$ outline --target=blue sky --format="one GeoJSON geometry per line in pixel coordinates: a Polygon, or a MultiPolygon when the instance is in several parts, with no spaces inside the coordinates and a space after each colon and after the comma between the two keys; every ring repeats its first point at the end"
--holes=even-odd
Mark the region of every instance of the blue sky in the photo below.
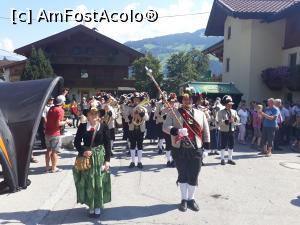
{"type": "MultiPolygon", "coordinates": [[[[131,10],[144,13],[151,9],[156,10],[159,16],[163,16],[183,14],[203,12],[210,12],[213,0],[143,0],[141,1],[129,0],[77,0],[11,0],[1,0],[0,17],[11,17],[11,8],[24,11],[27,7],[33,11],[34,19],[41,8],[47,11],[59,11],[63,12],[65,8],[70,8],[78,12],[92,12],[93,10],[100,11],[104,9],[111,13],[115,12],[119,13],[131,10]]],[[[106,23],[84,23],[91,28],[96,26],[99,32],[116,40],[123,43],[130,40],[136,40],[175,33],[186,32],[193,32],[206,26],[209,14],[202,15],[167,18],[162,18],[153,23],[146,22],[138,23],[106,23]]],[[[10,20],[0,19],[0,48],[11,51],[14,49],[56,33],[72,27],[78,24],[74,22],[62,23],[39,23],[35,22],[31,25],[21,23],[13,25],[10,20]]]]}

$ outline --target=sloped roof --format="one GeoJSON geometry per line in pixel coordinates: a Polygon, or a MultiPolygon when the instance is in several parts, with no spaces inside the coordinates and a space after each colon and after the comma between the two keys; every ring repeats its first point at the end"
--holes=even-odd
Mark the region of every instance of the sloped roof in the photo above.
{"type": "Polygon", "coordinates": [[[5,66],[13,63],[17,61],[5,60],[0,60],[0,68],[5,67],[5,66]]]}
{"type": "Polygon", "coordinates": [[[295,4],[295,0],[219,0],[219,2],[229,9],[234,12],[238,12],[265,13],[276,13],[289,7],[295,4]]]}
{"type": "Polygon", "coordinates": [[[227,16],[231,16],[236,18],[245,19],[260,19],[268,21],[269,19],[274,17],[275,15],[280,14],[285,11],[295,7],[300,4],[300,0],[214,0],[214,2],[205,33],[205,35],[210,36],[224,36],[224,24],[227,16]]]}
{"type": "Polygon", "coordinates": [[[17,61],[5,61],[7,62],[3,61],[0,61],[0,69],[5,68],[9,68],[13,67],[17,65],[24,64],[26,64],[27,60],[26,58],[25,60],[17,61]]]}
{"type": "Polygon", "coordinates": [[[37,48],[42,45],[43,45],[59,40],[61,40],[67,37],[72,34],[79,33],[77,32],[82,32],[86,33],[86,34],[96,38],[100,41],[109,45],[113,47],[118,48],[133,56],[134,57],[141,57],[145,56],[141,53],[133,49],[114,40],[92,29],[90,29],[83,25],[79,25],[61,32],[45,38],[35,42],[29,44],[19,48],[14,51],[15,52],[19,54],[23,54],[26,52],[31,51],[32,46],[36,46],[34,47],[37,48]]]}

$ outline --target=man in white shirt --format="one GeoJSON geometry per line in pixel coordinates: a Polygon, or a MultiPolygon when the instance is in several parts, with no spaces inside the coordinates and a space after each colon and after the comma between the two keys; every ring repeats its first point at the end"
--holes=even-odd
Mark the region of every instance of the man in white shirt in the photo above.
{"type": "Polygon", "coordinates": [[[279,147],[281,144],[281,137],[283,121],[284,121],[283,118],[281,111],[282,104],[282,100],[280,99],[275,99],[274,101],[275,107],[279,110],[279,114],[277,118],[278,127],[277,128],[275,132],[274,146],[274,150],[280,151],[283,150],[279,147]]]}
{"type": "MultiPolygon", "coordinates": [[[[42,149],[46,149],[45,132],[45,126],[47,119],[47,115],[49,110],[54,104],[53,105],[54,98],[52,97],[50,97],[47,102],[46,107],[45,105],[44,109],[42,113],[42,117],[38,128],[38,133],[41,143],[41,147],[42,149]]],[[[31,157],[31,161],[32,163],[36,163],[38,162],[32,155],[31,157]]]]}

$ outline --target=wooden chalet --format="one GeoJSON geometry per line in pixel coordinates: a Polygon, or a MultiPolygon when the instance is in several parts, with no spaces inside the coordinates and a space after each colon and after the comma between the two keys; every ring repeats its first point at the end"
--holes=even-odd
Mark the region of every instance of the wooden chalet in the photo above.
{"type": "Polygon", "coordinates": [[[144,56],[143,54],[103,35],[92,29],[90,29],[82,25],[79,25],[72,28],[27,45],[15,50],[16,53],[29,57],[31,53],[32,47],[43,49],[50,61],[54,70],[55,74],[64,78],[64,83],[66,87],[71,88],[71,94],[77,98],[85,96],[89,97],[93,95],[98,91],[119,92],[133,91],[135,88],[135,80],[129,80],[129,68],[134,60],[144,56]]]}

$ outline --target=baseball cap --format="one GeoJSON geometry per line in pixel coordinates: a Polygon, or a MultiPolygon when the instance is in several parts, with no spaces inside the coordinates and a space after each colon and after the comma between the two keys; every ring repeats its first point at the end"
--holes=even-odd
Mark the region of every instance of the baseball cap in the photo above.
{"type": "Polygon", "coordinates": [[[56,105],[62,105],[66,100],[65,96],[64,95],[60,95],[56,97],[56,105]]]}

